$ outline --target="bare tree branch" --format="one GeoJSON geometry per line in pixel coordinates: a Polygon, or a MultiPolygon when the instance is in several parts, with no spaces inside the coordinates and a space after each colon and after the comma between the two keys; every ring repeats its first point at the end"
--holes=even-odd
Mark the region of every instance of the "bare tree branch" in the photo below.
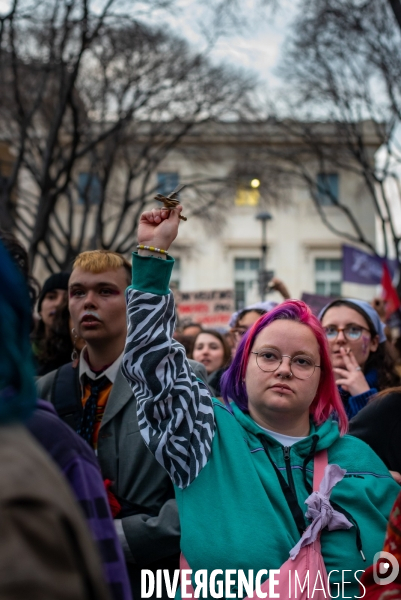
{"type": "MultiPolygon", "coordinates": [[[[311,197],[325,225],[335,234],[350,240],[348,232],[338,230],[316,195],[316,169],[314,173],[300,173],[299,155],[307,156],[317,164],[320,172],[350,172],[359,179],[367,192],[382,229],[385,255],[395,252],[401,266],[400,230],[395,218],[394,205],[401,209],[401,198],[399,182],[401,177],[399,145],[397,137],[401,114],[401,49],[399,28],[394,19],[401,10],[400,2],[381,0],[303,0],[280,70],[286,82],[286,92],[281,91],[281,96],[288,98],[278,106],[282,114],[291,114],[291,119],[281,121],[280,126],[297,144],[298,151],[282,153],[279,158],[291,168],[295,165],[309,189],[311,197]],[[395,191],[389,192],[390,181],[396,181],[395,191]],[[374,154],[380,146],[380,153],[374,154]]],[[[375,251],[373,239],[367,239],[350,204],[344,199],[333,203],[346,217],[355,234],[354,240],[375,251]]]]}
{"type": "MultiPolygon", "coordinates": [[[[30,226],[29,244],[32,265],[37,258],[47,268],[66,268],[77,253],[86,248],[102,246],[113,249],[126,249],[134,234],[140,211],[151,199],[159,167],[193,129],[200,124],[226,117],[251,116],[251,94],[255,83],[234,70],[213,65],[206,57],[192,51],[186,42],[163,29],[146,26],[134,18],[135,3],[130,3],[128,12],[123,14],[116,0],[107,0],[98,14],[87,0],[49,0],[32,5],[26,0],[19,0],[0,33],[0,78],[7,93],[0,98],[0,116],[5,136],[15,156],[12,173],[2,191],[0,201],[0,215],[8,215],[10,224],[19,227],[18,219],[24,219],[23,227],[30,226]],[[29,194],[14,195],[22,181],[29,194]]],[[[214,210],[211,201],[204,210],[214,210]]],[[[216,186],[215,199],[220,197],[216,186]]],[[[156,3],[159,7],[169,2],[156,3]]]]}

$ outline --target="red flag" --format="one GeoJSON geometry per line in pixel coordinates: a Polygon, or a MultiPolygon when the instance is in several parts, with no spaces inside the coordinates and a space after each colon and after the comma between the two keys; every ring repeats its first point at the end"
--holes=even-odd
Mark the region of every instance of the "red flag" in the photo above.
{"type": "Polygon", "coordinates": [[[381,283],[382,289],[382,296],[386,304],[386,319],[397,310],[401,307],[401,303],[398,295],[396,290],[393,285],[390,273],[387,265],[385,261],[383,261],[383,270],[381,283]]]}

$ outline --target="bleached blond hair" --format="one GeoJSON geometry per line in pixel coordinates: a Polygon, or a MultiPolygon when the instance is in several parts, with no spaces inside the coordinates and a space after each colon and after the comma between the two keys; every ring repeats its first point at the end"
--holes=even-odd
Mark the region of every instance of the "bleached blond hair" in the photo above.
{"type": "Polygon", "coordinates": [[[118,253],[105,250],[94,250],[92,251],[86,251],[79,254],[76,258],[73,264],[73,270],[78,267],[85,271],[88,271],[96,274],[111,270],[116,270],[122,267],[126,270],[128,285],[131,285],[131,265],[127,259],[122,255],[118,253]]]}

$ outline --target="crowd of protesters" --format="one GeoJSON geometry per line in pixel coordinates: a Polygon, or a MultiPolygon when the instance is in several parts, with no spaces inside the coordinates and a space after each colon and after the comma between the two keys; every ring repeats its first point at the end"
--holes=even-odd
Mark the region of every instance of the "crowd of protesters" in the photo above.
{"type": "MultiPolygon", "coordinates": [[[[68,271],[52,274],[40,288],[30,274],[27,252],[13,235],[0,232],[0,327],[2,348],[0,366],[0,452],[3,468],[0,516],[3,527],[0,542],[0,598],[6,600],[141,599],[141,572],[168,571],[172,582],[180,566],[195,570],[286,570],[288,561],[301,568],[311,547],[323,568],[323,585],[327,586],[327,572],[338,571],[330,585],[341,584],[341,570],[366,571],[362,580],[371,598],[380,598],[382,591],[371,574],[374,557],[383,547],[388,520],[401,483],[401,371],[397,345],[388,340],[380,306],[352,298],[334,299],[315,317],[305,303],[292,299],[282,280],[272,281],[284,301],[255,303],[233,314],[225,334],[197,323],[176,324],[174,298],[168,287],[173,261],[169,249],[178,232],[180,207],[170,210],[158,209],[142,214],[138,232],[138,248],[131,261],[118,254],[101,250],[82,252],[68,271]]],[[[359,577],[349,583],[344,596],[360,596],[359,577]]],[[[387,535],[386,547],[401,554],[393,529],[387,535]]],[[[401,578],[392,583],[392,598],[401,597],[401,578]]],[[[169,597],[164,583],[157,597],[169,597]]],[[[390,525],[400,521],[395,507],[390,525]]]]}

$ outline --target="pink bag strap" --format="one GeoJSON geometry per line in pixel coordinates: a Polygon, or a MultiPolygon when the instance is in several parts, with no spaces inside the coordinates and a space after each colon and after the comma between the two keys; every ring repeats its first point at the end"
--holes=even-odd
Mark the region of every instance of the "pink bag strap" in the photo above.
{"type": "Polygon", "coordinates": [[[188,563],[186,560],[186,559],[182,553],[180,555],[180,571],[185,570],[189,570],[190,568],[188,563]]]}
{"type": "Polygon", "coordinates": [[[313,487],[313,491],[319,491],[320,484],[323,478],[325,469],[328,463],[328,457],[327,450],[325,449],[316,453],[314,459],[314,464],[313,487]]]}
{"type": "Polygon", "coordinates": [[[180,558],[180,571],[182,571],[184,569],[189,569],[189,563],[188,565],[187,560],[181,551],[180,558]]]}

